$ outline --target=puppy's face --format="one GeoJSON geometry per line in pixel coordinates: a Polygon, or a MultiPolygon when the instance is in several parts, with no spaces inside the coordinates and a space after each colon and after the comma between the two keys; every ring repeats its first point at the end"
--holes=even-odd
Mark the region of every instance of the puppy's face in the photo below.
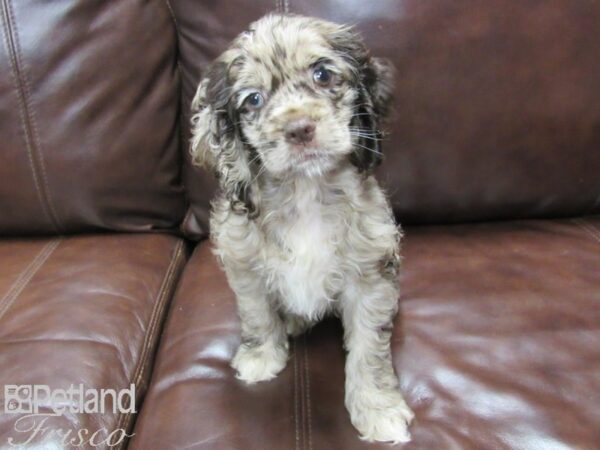
{"type": "Polygon", "coordinates": [[[193,146],[194,155],[199,162],[210,162],[222,176],[223,169],[250,180],[263,173],[282,178],[294,175],[319,176],[344,161],[351,160],[360,170],[368,170],[378,163],[380,158],[378,119],[387,109],[391,88],[392,73],[389,65],[369,56],[361,39],[351,28],[316,19],[296,16],[275,16],[271,15],[252,24],[210,68],[200,85],[193,106],[196,110],[193,146]],[[242,158],[246,165],[240,164],[237,158],[242,158]]]}
{"type": "Polygon", "coordinates": [[[240,38],[237,49],[231,52],[234,59],[229,71],[233,95],[233,108],[237,117],[242,139],[256,151],[266,171],[274,175],[283,176],[290,172],[316,176],[326,171],[352,152],[353,146],[352,135],[359,133],[360,127],[350,127],[358,94],[355,84],[356,71],[329,43],[319,22],[275,19],[257,23],[251,31],[240,38]]]}

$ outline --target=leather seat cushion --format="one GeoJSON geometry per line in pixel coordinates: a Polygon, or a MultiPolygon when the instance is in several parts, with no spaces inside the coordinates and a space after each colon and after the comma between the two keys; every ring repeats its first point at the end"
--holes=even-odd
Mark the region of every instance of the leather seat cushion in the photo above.
{"type": "MultiPolygon", "coordinates": [[[[166,309],[187,256],[184,241],[165,235],[104,235],[48,239],[28,239],[0,240],[0,385],[46,385],[51,389],[66,389],[83,384],[85,389],[123,389],[136,384],[137,410],[146,387],[155,347],[166,309]]],[[[103,439],[117,427],[126,428],[131,427],[133,414],[114,414],[110,411],[103,414],[67,414],[47,418],[45,424],[51,431],[38,434],[27,448],[72,448],[62,444],[56,429],[77,431],[86,428],[90,434],[100,429],[98,439],[103,439]]],[[[32,433],[15,431],[15,422],[24,415],[4,413],[4,397],[0,419],[0,442],[5,446],[11,437],[15,443],[24,443],[32,433]]],[[[27,421],[16,426],[21,430],[27,429],[32,423],[27,421]]],[[[41,413],[52,412],[44,402],[41,413]]]]}
{"type": "MultiPolygon", "coordinates": [[[[396,320],[393,342],[394,361],[407,400],[417,414],[412,429],[413,440],[405,449],[593,449],[600,440],[598,407],[600,379],[600,218],[554,221],[527,221],[492,224],[407,228],[403,250],[401,314],[396,320]]],[[[329,320],[292,342],[290,361],[275,381],[249,386],[237,380],[228,364],[240,340],[234,298],[207,242],[197,247],[186,269],[162,339],[151,384],[130,448],[186,448],[203,449],[226,448],[390,448],[360,442],[343,406],[344,379],[341,328],[337,320],[329,320]]]]}

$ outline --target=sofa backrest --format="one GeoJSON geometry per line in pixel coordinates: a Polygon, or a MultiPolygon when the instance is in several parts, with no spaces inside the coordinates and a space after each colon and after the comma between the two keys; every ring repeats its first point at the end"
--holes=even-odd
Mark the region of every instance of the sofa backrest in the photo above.
{"type": "MultiPolygon", "coordinates": [[[[189,135],[189,105],[204,69],[250,22],[271,11],[306,14],[358,25],[374,55],[389,57],[397,67],[395,114],[388,127],[392,134],[384,144],[385,160],[377,175],[390,194],[395,211],[402,222],[426,223],[568,215],[600,212],[600,25],[600,2],[592,0],[505,1],[501,0],[380,0],[374,1],[298,0],[198,2],[193,0],[171,1],[177,23],[182,74],[182,125],[186,140],[189,135]]],[[[184,175],[195,219],[186,221],[187,231],[198,234],[206,230],[208,203],[215,185],[211,175],[194,169],[187,160],[184,175]]]]}
{"type": "Polygon", "coordinates": [[[81,1],[77,0],[4,0],[0,11],[0,215],[0,235],[67,233],[102,229],[136,231],[177,227],[186,209],[181,181],[181,161],[178,118],[179,108],[179,81],[176,57],[176,35],[173,19],[164,0],[81,1]]]}

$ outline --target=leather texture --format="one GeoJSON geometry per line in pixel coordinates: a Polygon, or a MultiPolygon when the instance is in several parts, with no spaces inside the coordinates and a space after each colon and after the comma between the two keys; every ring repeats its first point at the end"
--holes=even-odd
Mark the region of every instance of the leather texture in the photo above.
{"type": "MultiPolygon", "coordinates": [[[[375,2],[325,0],[253,2],[234,1],[209,3],[203,7],[191,0],[179,0],[172,4],[177,21],[183,83],[182,122],[185,130],[189,129],[189,105],[204,68],[253,20],[270,11],[306,14],[357,25],[374,55],[387,57],[397,66],[395,112],[387,127],[390,134],[383,146],[386,157],[377,175],[390,194],[397,217],[404,223],[440,223],[496,219],[576,215],[600,211],[600,93],[597,87],[600,71],[600,3],[593,0],[563,0],[518,2],[463,0],[383,0],[375,2]]],[[[194,215],[184,226],[195,237],[206,231],[208,206],[215,184],[211,176],[190,168],[188,157],[184,175],[194,215]]]]}
{"type": "Polygon", "coordinates": [[[74,0],[45,1],[41,0],[1,0],[0,5],[0,163],[0,231],[1,235],[58,234],[98,229],[140,231],[178,227],[185,211],[185,200],[181,183],[178,126],[178,82],[175,27],[167,6],[163,1],[119,0],[112,2],[82,2],[74,0]]]}
{"type": "MultiPolygon", "coordinates": [[[[395,108],[378,177],[389,193],[397,216],[407,227],[403,250],[401,313],[395,324],[393,352],[403,391],[417,415],[406,450],[596,450],[600,441],[600,215],[600,144],[600,1],[590,0],[485,0],[306,0],[232,1],[159,0],[0,0],[0,389],[9,384],[119,389],[136,384],[138,415],[82,414],[51,417],[44,423],[49,431],[24,448],[67,449],[56,430],[70,431],[124,428],[134,434],[131,449],[388,449],[360,442],[343,406],[344,359],[340,325],[332,318],[293,342],[287,368],[273,381],[249,387],[236,379],[229,364],[240,338],[234,297],[207,241],[198,243],[188,263],[188,242],[172,235],[181,228],[194,240],[207,236],[208,203],[215,189],[214,177],[190,166],[188,154],[190,100],[206,67],[248,23],[271,11],[308,14],[358,25],[374,55],[389,57],[398,68],[395,108]],[[579,218],[454,225],[449,222],[567,216],[579,218]],[[163,230],[168,233],[96,234],[98,230],[145,232],[163,230]]],[[[0,413],[0,449],[23,437],[14,430],[18,414],[0,413]]]]}
{"type": "MultiPolygon", "coordinates": [[[[66,389],[83,384],[85,389],[126,389],[133,382],[136,386],[136,408],[139,409],[148,382],[154,351],[168,305],[187,256],[185,241],[166,235],[112,235],[108,234],[63,238],[23,238],[0,241],[0,384],[4,395],[4,385],[47,385],[51,389],[66,389]]],[[[132,429],[134,415],[124,414],[68,414],[47,418],[43,424],[49,432],[15,432],[15,422],[24,415],[4,413],[4,397],[0,419],[0,448],[10,448],[9,439],[15,444],[28,444],[17,448],[76,448],[62,443],[59,430],[72,431],[76,443],[78,430],[87,429],[90,435],[100,429],[98,440],[102,440],[116,428],[132,429]]],[[[19,430],[27,430],[34,423],[27,420],[16,425],[19,430]]],[[[40,413],[49,413],[50,409],[42,408],[40,413]]]]}
{"type": "MultiPolygon", "coordinates": [[[[596,449],[600,438],[599,420],[600,320],[600,217],[559,221],[524,221],[493,224],[416,227],[407,228],[403,246],[401,313],[394,324],[393,358],[408,402],[416,413],[412,442],[401,448],[409,450],[492,449],[596,449]]],[[[197,449],[323,449],[394,448],[387,445],[366,444],[358,439],[343,405],[344,372],[341,328],[336,320],[327,321],[291,343],[291,355],[287,367],[274,381],[248,386],[237,380],[228,364],[240,340],[234,297],[207,243],[198,245],[185,270],[161,343],[151,384],[130,448],[197,449]]]]}

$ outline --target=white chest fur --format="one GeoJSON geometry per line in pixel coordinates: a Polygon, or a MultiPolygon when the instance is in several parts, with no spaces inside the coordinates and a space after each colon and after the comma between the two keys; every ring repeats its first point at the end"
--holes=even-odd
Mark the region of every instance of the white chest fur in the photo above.
{"type": "Polygon", "coordinates": [[[340,210],[347,204],[341,199],[343,192],[336,188],[310,179],[303,179],[275,191],[271,190],[263,225],[267,250],[264,269],[270,291],[274,293],[284,310],[302,316],[314,319],[319,318],[331,308],[342,285],[344,276],[340,269],[340,245],[344,231],[343,215],[340,210]]]}

